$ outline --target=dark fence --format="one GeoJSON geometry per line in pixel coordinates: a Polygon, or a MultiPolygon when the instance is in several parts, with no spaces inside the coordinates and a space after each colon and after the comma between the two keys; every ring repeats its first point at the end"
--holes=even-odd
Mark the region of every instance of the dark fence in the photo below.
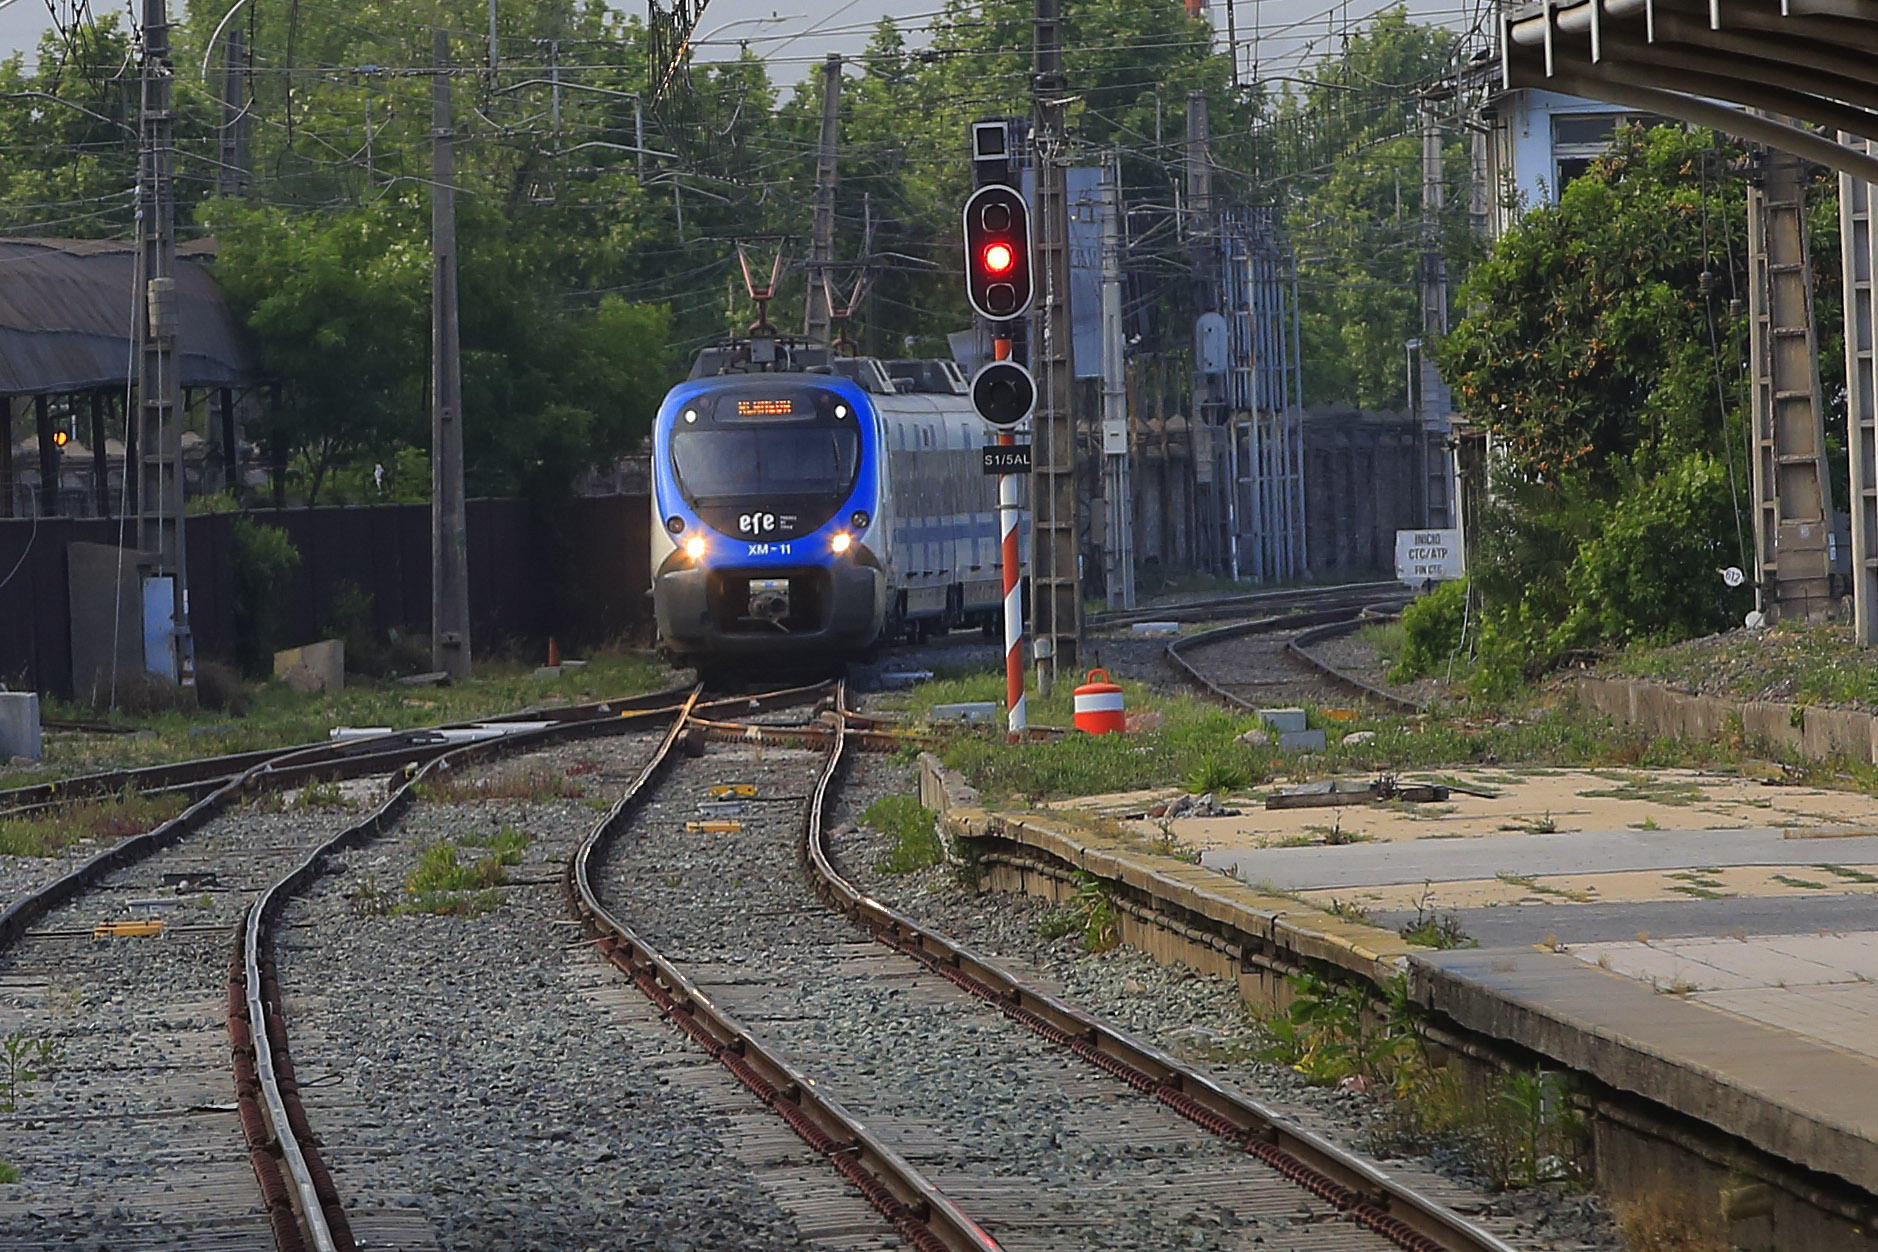
{"type": "MultiPolygon", "coordinates": [[[[645,496],[583,497],[546,512],[516,500],[472,500],[467,509],[473,647],[480,656],[502,651],[534,656],[550,635],[569,647],[587,647],[644,632],[648,619],[648,504],[645,496]]],[[[231,591],[232,531],[239,515],[283,529],[302,556],[286,596],[284,647],[317,640],[330,623],[335,590],[349,582],[370,595],[377,630],[427,635],[430,615],[430,509],[421,505],[322,508],[192,516],[187,521],[191,623],[200,657],[232,659],[236,634],[231,591]]],[[[72,686],[70,595],[66,549],[71,542],[120,543],[120,522],[102,519],[47,518],[0,521],[0,684],[69,697],[72,686]]],[[[123,542],[135,546],[133,522],[122,529],[123,542]]]]}

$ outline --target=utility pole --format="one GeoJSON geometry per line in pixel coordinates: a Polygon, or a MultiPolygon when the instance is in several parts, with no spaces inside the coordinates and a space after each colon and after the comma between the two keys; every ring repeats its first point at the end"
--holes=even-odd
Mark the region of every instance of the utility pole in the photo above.
{"type": "Polygon", "coordinates": [[[470,676],[471,660],[461,400],[451,83],[447,32],[434,30],[432,206],[433,256],[432,579],[432,666],[458,679],[470,676]]]}
{"type": "Polygon", "coordinates": [[[140,549],[157,554],[153,580],[168,580],[170,593],[170,646],[159,673],[186,688],[194,688],[193,642],[189,626],[179,391],[176,346],[179,312],[175,278],[172,73],[166,0],[144,0],[142,28],[140,159],[137,201],[139,264],[144,286],[137,329],[140,348],[138,438],[139,458],[138,540],[140,549]]]}
{"type": "Polygon", "coordinates": [[[223,88],[223,121],[220,138],[220,158],[217,174],[217,192],[224,196],[239,196],[245,191],[247,182],[245,133],[246,129],[242,68],[244,57],[244,34],[239,24],[232,24],[226,36],[223,88]]]}
{"type": "Polygon", "coordinates": [[[1451,477],[1448,449],[1450,398],[1430,352],[1434,344],[1448,329],[1447,275],[1439,221],[1444,205],[1444,169],[1441,131],[1434,96],[1426,93],[1422,97],[1422,175],[1420,297],[1421,307],[1421,332],[1416,393],[1420,401],[1421,436],[1425,462],[1425,523],[1432,527],[1453,525],[1449,486],[1451,477]]]}
{"type": "Polygon", "coordinates": [[[1102,431],[1104,496],[1106,503],[1105,581],[1107,606],[1111,609],[1135,608],[1133,510],[1122,298],[1121,247],[1121,174],[1119,158],[1112,158],[1104,167],[1101,194],[1102,222],[1102,431]]]}
{"type": "Polygon", "coordinates": [[[1204,486],[1212,497],[1195,509],[1192,548],[1196,565],[1217,565],[1222,519],[1230,530],[1231,498],[1226,509],[1219,508],[1212,441],[1221,400],[1221,376],[1214,371],[1224,368],[1224,359],[1208,359],[1208,347],[1220,348],[1225,345],[1216,337],[1209,341],[1206,327],[1218,329],[1217,234],[1210,152],[1210,116],[1206,93],[1197,90],[1187,93],[1184,155],[1187,195],[1186,229],[1190,252],[1194,324],[1189,465],[1193,476],[1189,497],[1198,503],[1204,486]]]}
{"type": "MultiPolygon", "coordinates": [[[[1874,329],[1878,327],[1878,233],[1874,229],[1874,186],[1843,172],[1840,176],[1840,200],[1847,391],[1847,441],[1850,462],[1851,574],[1855,606],[1855,638],[1862,647],[1878,646],[1878,358],[1874,329]]],[[[1842,132],[1839,142],[1862,152],[1878,152],[1878,145],[1842,132]]]]}
{"type": "Polygon", "coordinates": [[[821,124],[818,153],[812,235],[807,263],[807,296],[805,312],[805,337],[812,342],[829,342],[831,333],[831,316],[826,289],[828,264],[832,257],[837,176],[837,147],[842,66],[841,54],[828,53],[823,67],[821,124]]]}
{"type": "Polygon", "coordinates": [[[1059,667],[1075,667],[1079,656],[1082,627],[1077,515],[1075,426],[1071,409],[1073,381],[1067,203],[1063,165],[1066,145],[1065,117],[1067,82],[1062,66],[1060,0],[1034,0],[1032,97],[1035,144],[1037,252],[1041,291],[1035,316],[1038,333],[1032,336],[1031,368],[1037,380],[1038,402],[1032,424],[1037,446],[1032,514],[1033,536],[1032,600],[1040,690],[1048,696],[1059,667]]]}
{"type": "Polygon", "coordinates": [[[1833,517],[1830,481],[1826,473],[1824,426],[1812,309],[1812,282],[1807,243],[1804,164],[1799,157],[1769,148],[1762,159],[1761,179],[1749,189],[1749,244],[1755,517],[1757,603],[1768,620],[1820,621],[1829,616],[1833,603],[1829,541],[1833,517]]]}

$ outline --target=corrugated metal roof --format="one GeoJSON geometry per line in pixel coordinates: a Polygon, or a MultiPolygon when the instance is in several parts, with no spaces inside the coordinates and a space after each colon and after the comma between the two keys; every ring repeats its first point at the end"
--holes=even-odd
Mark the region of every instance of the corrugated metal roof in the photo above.
{"type": "MultiPolygon", "coordinates": [[[[138,372],[131,338],[136,247],[121,241],[0,238],[0,396],[55,394],[124,387],[138,372]]],[[[213,279],[194,257],[212,253],[212,245],[200,242],[180,246],[176,273],[180,316],[179,349],[180,383],[186,387],[210,387],[242,384],[252,379],[237,324],[213,279]]]]}

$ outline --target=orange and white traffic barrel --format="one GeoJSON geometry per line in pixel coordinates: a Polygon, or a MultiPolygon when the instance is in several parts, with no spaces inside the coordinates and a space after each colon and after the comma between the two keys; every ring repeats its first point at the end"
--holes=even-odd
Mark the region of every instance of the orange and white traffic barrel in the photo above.
{"type": "Polygon", "coordinates": [[[1093,669],[1087,673],[1087,682],[1074,690],[1074,723],[1077,730],[1092,734],[1122,733],[1125,728],[1124,695],[1121,687],[1111,681],[1104,669],[1093,669]]]}

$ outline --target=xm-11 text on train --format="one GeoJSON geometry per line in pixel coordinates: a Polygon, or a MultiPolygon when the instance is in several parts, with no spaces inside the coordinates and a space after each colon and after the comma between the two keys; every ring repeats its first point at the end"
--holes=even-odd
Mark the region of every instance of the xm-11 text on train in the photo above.
{"type": "Polygon", "coordinates": [[[793,358],[811,363],[791,369],[791,345],[777,343],[768,369],[748,366],[748,349],[706,349],[688,380],[668,393],[654,422],[651,565],[659,647],[673,662],[720,670],[837,665],[896,635],[917,636],[969,624],[993,631],[1001,619],[1002,576],[995,480],[981,471],[987,428],[971,406],[964,377],[951,360],[827,359],[822,348],[794,348],[793,358]]]}

